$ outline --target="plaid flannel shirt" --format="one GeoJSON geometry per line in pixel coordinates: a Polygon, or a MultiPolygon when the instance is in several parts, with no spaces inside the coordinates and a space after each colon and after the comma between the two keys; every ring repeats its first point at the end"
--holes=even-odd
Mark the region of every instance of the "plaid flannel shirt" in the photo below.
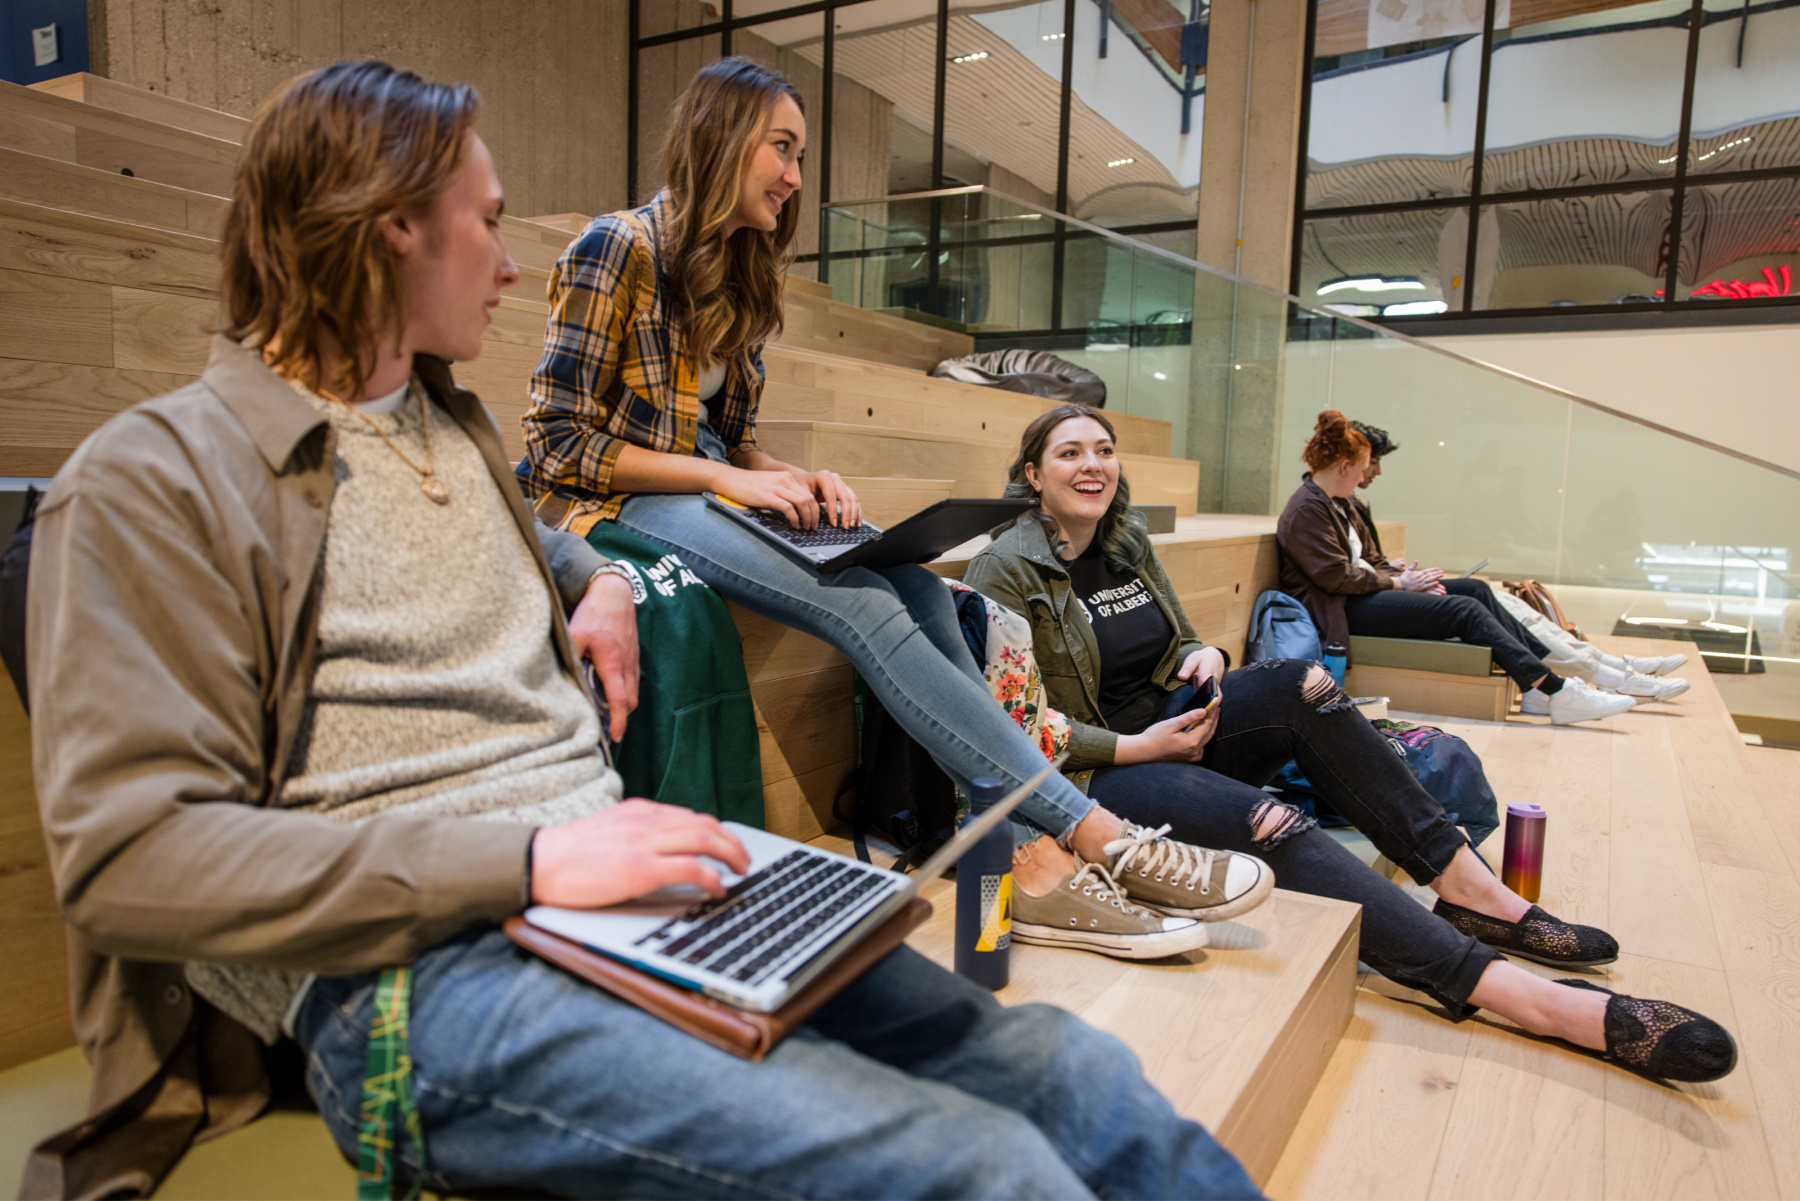
{"type": "MultiPolygon", "coordinates": [[[[526,453],[515,469],[521,487],[547,525],[585,535],[598,521],[615,519],[629,495],[611,487],[618,454],[627,443],[655,451],[687,455],[695,451],[699,406],[697,365],[672,322],[667,288],[657,263],[657,234],[668,213],[666,191],[642,208],[595,218],[563,253],[551,274],[545,351],[530,383],[532,406],[522,421],[526,453]]],[[[709,402],[710,424],[735,456],[755,448],[755,414],[765,377],[759,353],[753,355],[755,377],[746,381],[737,367],[729,367],[724,386],[709,402]]]]}

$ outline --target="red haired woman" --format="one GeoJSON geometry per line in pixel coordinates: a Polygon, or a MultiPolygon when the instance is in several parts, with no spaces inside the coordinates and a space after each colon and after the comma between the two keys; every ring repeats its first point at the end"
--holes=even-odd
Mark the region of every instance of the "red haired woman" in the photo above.
{"type": "Polygon", "coordinates": [[[1370,468],[1371,448],[1368,439],[1335,409],[1322,412],[1301,457],[1310,469],[1284,509],[1277,526],[1281,589],[1306,605],[1325,644],[1347,646],[1350,635],[1431,640],[1460,639],[1463,643],[1490,648],[1495,661],[1523,692],[1548,696],[1547,713],[1557,725],[1611,716],[1634,707],[1632,697],[1598,691],[1578,679],[1562,679],[1549,671],[1539,656],[1505,628],[1478,601],[1468,596],[1447,594],[1438,569],[1397,568],[1380,557],[1379,548],[1350,499],[1370,468]]]}

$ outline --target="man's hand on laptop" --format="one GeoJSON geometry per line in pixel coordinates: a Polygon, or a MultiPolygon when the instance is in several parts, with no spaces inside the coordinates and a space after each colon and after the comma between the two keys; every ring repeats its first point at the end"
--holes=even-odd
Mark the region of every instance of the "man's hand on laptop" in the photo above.
{"type": "Polygon", "coordinates": [[[561,826],[538,829],[532,842],[531,901],[537,904],[586,909],[624,903],[673,884],[693,884],[715,897],[724,894],[718,871],[701,862],[702,855],[724,863],[739,875],[747,872],[751,861],[744,847],[715,817],[643,799],[629,799],[618,805],[561,826]]]}

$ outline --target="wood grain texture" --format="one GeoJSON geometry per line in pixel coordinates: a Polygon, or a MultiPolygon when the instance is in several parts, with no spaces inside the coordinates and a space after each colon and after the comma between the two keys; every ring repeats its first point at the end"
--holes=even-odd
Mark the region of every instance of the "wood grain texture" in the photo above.
{"type": "Polygon", "coordinates": [[[0,356],[96,367],[113,367],[111,295],[106,286],[32,272],[0,269],[0,356]]]}
{"type": "Polygon", "coordinates": [[[241,143],[250,123],[247,119],[144,89],[129,86],[99,75],[81,72],[29,85],[33,89],[142,119],[235,143],[241,143]]]}
{"type": "Polygon", "coordinates": [[[0,198],[71,211],[130,223],[217,236],[228,200],[125,176],[57,159],[0,148],[0,198]],[[203,223],[199,229],[190,222],[197,215],[203,223]]]}
{"type": "Polygon", "coordinates": [[[64,928],[56,903],[32,780],[29,725],[10,677],[0,668],[0,937],[8,951],[7,987],[0,991],[0,1070],[46,1055],[74,1043],[69,1014],[69,989],[64,928]]]}
{"type": "Polygon", "coordinates": [[[1387,695],[1394,709],[1491,721],[1505,720],[1515,686],[1505,676],[1474,677],[1355,663],[1346,674],[1346,686],[1354,696],[1387,695]]]}
{"type": "MultiPolygon", "coordinates": [[[[1271,1195],[1284,1198],[1790,1197],[1800,1195],[1800,1154],[1789,1132],[1800,1122],[1800,1016],[1800,887],[1784,854],[1777,871],[1710,862],[1699,837],[1704,830],[1722,850],[1727,817],[1715,789],[1691,786],[1677,759],[1731,766],[1759,807],[1757,834],[1776,845],[1800,795],[1800,753],[1742,747],[1711,678],[1694,671],[1689,693],[1674,703],[1641,707],[1602,722],[1553,729],[1539,719],[1434,720],[1475,747],[1500,800],[1539,803],[1549,811],[1543,905],[1561,917],[1601,925],[1620,938],[1625,954],[1597,982],[1632,995],[1666,997],[1719,1019],[1740,1041],[1740,1067],[1715,1084],[1669,1086],[1639,1078],[1556,1042],[1528,1039],[1488,1016],[1453,1027],[1418,1004],[1419,995],[1375,979],[1359,988],[1355,1021],[1270,1182],[1271,1195]]],[[[1658,654],[1677,648],[1645,640],[1597,639],[1614,653],[1658,654]]],[[[1497,865],[1502,839],[1497,835],[1482,850],[1497,865]]],[[[1568,973],[1523,965],[1550,978],[1568,973]]]]}

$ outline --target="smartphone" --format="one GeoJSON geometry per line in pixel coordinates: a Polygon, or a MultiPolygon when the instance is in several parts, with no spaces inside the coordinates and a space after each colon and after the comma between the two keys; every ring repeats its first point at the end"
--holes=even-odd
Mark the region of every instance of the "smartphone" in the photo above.
{"type": "Polygon", "coordinates": [[[1209,677],[1197,688],[1192,684],[1184,683],[1170,693],[1162,715],[1164,721],[1194,710],[1210,711],[1220,705],[1221,697],[1217,677],[1209,677]]]}

